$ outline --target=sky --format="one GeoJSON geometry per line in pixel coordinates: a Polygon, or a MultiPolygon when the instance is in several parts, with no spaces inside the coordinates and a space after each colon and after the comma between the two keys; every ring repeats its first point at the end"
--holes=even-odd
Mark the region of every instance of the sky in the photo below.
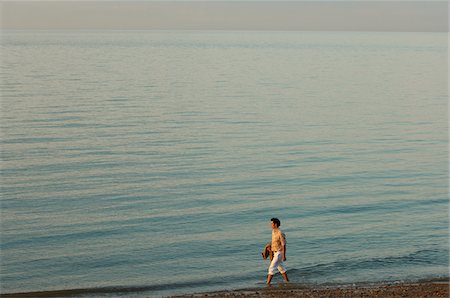
{"type": "Polygon", "coordinates": [[[24,1],[1,1],[1,29],[134,29],[177,30],[181,29],[192,30],[289,30],[312,31],[390,31],[448,32],[448,1],[323,1],[319,0],[303,1],[220,1],[216,0],[190,1],[130,1],[24,1]]]}

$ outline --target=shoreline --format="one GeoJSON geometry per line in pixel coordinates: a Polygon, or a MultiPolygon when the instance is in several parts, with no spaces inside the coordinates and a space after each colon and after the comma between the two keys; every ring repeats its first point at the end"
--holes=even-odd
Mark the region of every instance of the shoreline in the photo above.
{"type": "Polygon", "coordinates": [[[151,294],[153,287],[114,287],[44,291],[0,294],[0,297],[8,298],[41,297],[71,297],[75,296],[92,297],[97,297],[100,295],[105,297],[119,295],[127,297],[127,295],[135,297],[159,297],[176,298],[231,297],[261,297],[276,298],[289,297],[322,298],[358,297],[373,298],[421,297],[438,298],[448,298],[450,293],[449,289],[450,283],[450,278],[446,278],[412,281],[401,281],[348,284],[302,284],[292,283],[286,284],[282,282],[269,286],[255,287],[242,289],[217,291],[191,294],[185,294],[164,296],[151,294]]]}
{"type": "Polygon", "coordinates": [[[414,282],[392,282],[366,283],[346,285],[316,285],[286,284],[282,283],[275,285],[258,288],[241,289],[235,290],[170,296],[170,298],[193,298],[230,297],[254,298],[258,297],[277,298],[290,297],[297,298],[346,298],[350,297],[381,298],[394,298],[407,297],[416,298],[420,297],[425,298],[446,298],[450,297],[449,278],[445,279],[440,279],[426,280],[414,282]]]}

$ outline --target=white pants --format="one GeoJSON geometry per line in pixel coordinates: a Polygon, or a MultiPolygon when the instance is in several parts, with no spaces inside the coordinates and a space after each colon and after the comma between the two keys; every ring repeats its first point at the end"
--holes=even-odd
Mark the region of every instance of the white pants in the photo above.
{"type": "Polygon", "coordinates": [[[286,272],[286,269],[282,260],[282,252],[280,251],[276,251],[278,252],[274,252],[274,256],[269,267],[268,272],[269,275],[274,275],[275,273],[275,268],[277,268],[280,273],[283,274],[286,272]]]}

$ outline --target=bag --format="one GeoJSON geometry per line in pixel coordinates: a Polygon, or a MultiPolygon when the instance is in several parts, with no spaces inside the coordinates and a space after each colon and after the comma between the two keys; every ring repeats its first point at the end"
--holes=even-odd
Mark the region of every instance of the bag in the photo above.
{"type": "Polygon", "coordinates": [[[271,262],[273,259],[273,255],[274,255],[271,249],[271,243],[268,243],[265,247],[263,253],[262,251],[262,256],[264,260],[268,258],[268,256],[271,262]]]}

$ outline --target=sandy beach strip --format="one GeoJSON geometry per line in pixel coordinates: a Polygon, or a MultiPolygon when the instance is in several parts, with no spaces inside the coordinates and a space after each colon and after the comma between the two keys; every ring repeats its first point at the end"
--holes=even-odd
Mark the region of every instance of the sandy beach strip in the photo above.
{"type": "MultiPolygon", "coordinates": [[[[293,297],[312,298],[384,298],[402,298],[406,297],[417,298],[449,298],[449,279],[421,281],[413,283],[384,283],[352,285],[343,285],[339,286],[335,285],[321,285],[317,286],[307,285],[302,285],[293,283],[287,284],[275,284],[269,287],[266,286],[258,288],[223,291],[205,293],[170,296],[172,298],[239,297],[246,298],[260,297],[275,298],[293,297]]],[[[107,288],[77,289],[67,290],[0,294],[0,297],[8,298],[68,297],[115,297],[118,295],[121,297],[155,297],[149,287],[133,287],[129,288],[117,287],[109,287],[107,288]]]]}
{"type": "Polygon", "coordinates": [[[440,280],[426,281],[414,283],[371,284],[361,285],[325,286],[320,286],[312,287],[293,284],[282,284],[256,289],[247,289],[232,291],[224,291],[191,295],[172,296],[171,298],[175,298],[236,297],[250,298],[257,297],[279,298],[290,297],[315,298],[354,298],[358,297],[371,298],[401,298],[405,297],[418,298],[449,298],[449,279],[440,280]]]}

